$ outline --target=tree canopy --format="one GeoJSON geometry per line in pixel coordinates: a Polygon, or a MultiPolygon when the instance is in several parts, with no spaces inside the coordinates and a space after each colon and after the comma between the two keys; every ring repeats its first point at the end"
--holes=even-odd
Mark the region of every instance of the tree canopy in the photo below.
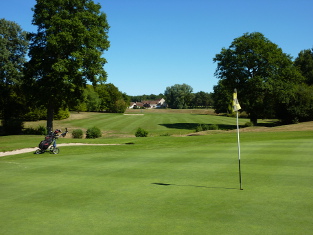
{"type": "Polygon", "coordinates": [[[297,58],[295,60],[295,64],[300,70],[302,74],[305,77],[306,81],[305,79],[306,84],[311,85],[313,85],[313,48],[311,49],[303,50],[299,53],[297,58]]]}
{"type": "Polygon", "coordinates": [[[20,85],[23,77],[23,70],[28,46],[27,33],[21,29],[19,25],[14,22],[5,20],[6,19],[0,19],[0,98],[0,116],[3,120],[3,125],[7,135],[10,128],[14,132],[10,127],[11,126],[10,122],[18,122],[20,118],[21,112],[23,109],[23,98],[20,85]]]}
{"type": "Polygon", "coordinates": [[[213,105],[212,93],[207,93],[203,91],[199,91],[201,92],[194,93],[193,99],[192,99],[191,103],[193,107],[197,107],[208,108],[208,107],[213,105]]]}
{"type": "Polygon", "coordinates": [[[170,87],[167,87],[164,93],[165,98],[166,102],[170,108],[177,109],[184,109],[188,108],[188,104],[189,105],[192,98],[192,91],[193,91],[192,87],[186,84],[176,84],[170,87]]]}
{"type": "Polygon", "coordinates": [[[38,0],[33,10],[34,12],[32,24],[38,27],[36,33],[30,34],[30,45],[29,54],[30,60],[27,67],[28,83],[35,91],[34,98],[47,107],[47,128],[52,128],[53,122],[53,115],[56,110],[70,102],[75,102],[80,98],[83,93],[83,89],[88,81],[94,85],[105,83],[107,75],[103,67],[106,63],[106,59],[102,57],[103,52],[109,48],[108,34],[109,26],[106,19],[106,15],[100,11],[101,7],[99,4],[95,4],[92,0],[60,0],[56,1],[42,0],[38,0]]]}
{"type": "Polygon", "coordinates": [[[130,100],[131,102],[135,102],[149,100],[157,100],[162,98],[165,96],[161,93],[157,95],[153,94],[148,95],[144,94],[145,95],[130,96],[130,100]]]}
{"type": "MultiPolygon", "coordinates": [[[[220,79],[218,84],[221,88],[215,88],[215,91],[227,92],[228,98],[226,99],[230,102],[232,93],[235,87],[238,91],[238,96],[242,109],[247,112],[252,122],[256,124],[258,118],[266,118],[273,117],[278,109],[279,104],[288,102],[290,96],[295,85],[301,83],[303,78],[299,72],[294,66],[290,56],[284,53],[277,45],[273,43],[262,34],[258,32],[246,33],[242,36],[234,39],[229,48],[223,48],[221,52],[214,57],[213,61],[218,63],[215,75],[220,79]]],[[[223,104],[227,107],[229,104],[223,104]]]]}
{"type": "Polygon", "coordinates": [[[122,113],[125,111],[129,104],[129,100],[128,96],[119,91],[117,87],[113,84],[110,83],[106,84],[100,85],[96,87],[96,90],[99,95],[101,101],[101,105],[100,106],[101,110],[111,113],[122,113]]]}

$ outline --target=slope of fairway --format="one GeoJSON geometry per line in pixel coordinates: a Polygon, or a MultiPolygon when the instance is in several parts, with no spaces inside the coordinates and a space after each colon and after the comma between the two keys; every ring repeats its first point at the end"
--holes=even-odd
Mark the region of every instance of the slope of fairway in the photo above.
{"type": "Polygon", "coordinates": [[[313,136],[311,132],[241,133],[241,157],[243,190],[239,190],[236,132],[231,132],[218,135],[175,137],[127,138],[117,140],[126,143],[130,141],[134,144],[111,146],[82,146],[60,147],[61,151],[60,155],[42,154],[44,155],[24,154],[0,158],[0,183],[1,187],[0,202],[0,234],[7,234],[229,234],[310,234],[313,228],[312,221],[313,198],[312,172],[313,162],[312,156],[313,136]]]}
{"type": "MultiPolygon", "coordinates": [[[[85,130],[88,128],[96,126],[102,130],[104,137],[117,136],[134,136],[135,133],[138,127],[143,128],[149,132],[149,136],[157,136],[166,134],[175,135],[184,135],[195,131],[197,126],[201,124],[217,124],[220,129],[236,129],[236,119],[231,117],[218,116],[212,115],[205,115],[202,110],[185,110],[190,112],[181,113],[177,113],[174,111],[168,110],[162,110],[156,111],[150,110],[145,110],[141,113],[134,113],[139,115],[129,115],[105,113],[71,113],[71,117],[68,119],[54,122],[55,128],[63,129],[67,126],[71,130],[78,128],[85,130]]],[[[38,122],[34,122],[26,123],[26,127],[35,127],[40,124],[44,126],[46,124],[42,121],[38,122]]],[[[247,119],[240,119],[240,125],[243,125],[250,120],[247,119]]]]}

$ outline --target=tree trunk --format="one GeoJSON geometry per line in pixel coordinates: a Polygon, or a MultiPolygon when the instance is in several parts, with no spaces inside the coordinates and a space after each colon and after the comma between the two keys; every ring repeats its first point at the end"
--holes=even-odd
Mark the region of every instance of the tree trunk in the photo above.
{"type": "Polygon", "coordinates": [[[47,130],[47,134],[50,134],[51,131],[53,131],[53,127],[54,113],[54,107],[53,103],[49,103],[47,109],[47,127],[46,125],[47,130]]]}
{"type": "Polygon", "coordinates": [[[255,117],[250,117],[250,122],[252,122],[253,126],[256,126],[257,124],[257,118],[255,117]]]}

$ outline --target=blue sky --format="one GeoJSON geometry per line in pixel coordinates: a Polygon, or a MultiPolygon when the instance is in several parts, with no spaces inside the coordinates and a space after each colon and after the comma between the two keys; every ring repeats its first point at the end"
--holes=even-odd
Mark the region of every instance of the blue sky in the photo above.
{"type": "MultiPolygon", "coordinates": [[[[213,76],[217,65],[212,61],[216,54],[220,52],[223,47],[228,48],[233,40],[247,32],[261,32],[270,40],[279,46],[283,51],[295,58],[301,50],[313,48],[313,0],[307,0],[202,0],[95,0],[96,3],[100,3],[110,25],[109,38],[111,42],[111,46],[104,56],[108,61],[105,68],[108,74],[108,83],[113,83],[121,91],[129,95],[157,94],[163,93],[168,86],[185,83],[191,86],[194,92],[212,92],[218,80],[213,76]]],[[[0,18],[17,22],[26,31],[37,31],[31,24],[33,13],[31,9],[35,4],[36,0],[11,0],[7,1],[0,1],[0,18]]]]}

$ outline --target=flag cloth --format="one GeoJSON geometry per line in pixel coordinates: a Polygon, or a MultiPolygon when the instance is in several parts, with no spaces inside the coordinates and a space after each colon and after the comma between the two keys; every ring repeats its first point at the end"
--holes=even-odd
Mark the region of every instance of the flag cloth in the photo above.
{"type": "Polygon", "coordinates": [[[242,108],[241,107],[238,101],[237,96],[237,91],[235,88],[233,95],[233,112],[238,111],[242,108]]]}

